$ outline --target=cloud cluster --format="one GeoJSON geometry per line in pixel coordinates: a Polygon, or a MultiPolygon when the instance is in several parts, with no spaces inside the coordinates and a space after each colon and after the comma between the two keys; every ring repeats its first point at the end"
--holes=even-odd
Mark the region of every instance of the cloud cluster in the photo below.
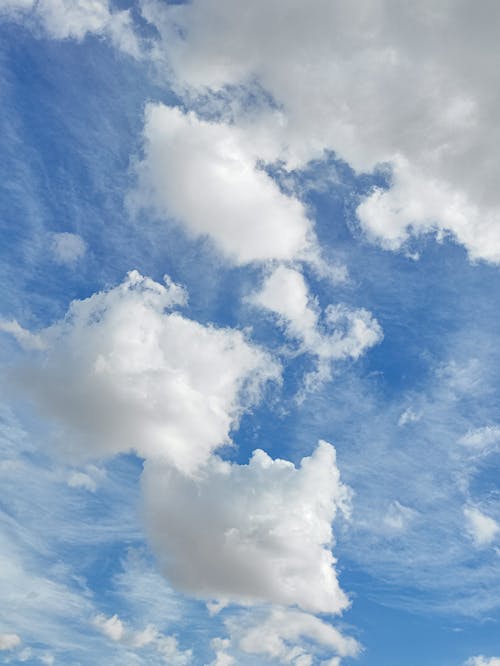
{"type": "Polygon", "coordinates": [[[265,280],[260,291],[254,294],[250,299],[252,303],[275,314],[282,325],[288,337],[297,340],[301,351],[317,357],[317,370],[306,377],[305,389],[314,388],[319,383],[330,378],[332,361],[348,359],[357,359],[368,349],[380,341],[382,337],[382,331],[377,321],[365,309],[351,309],[343,305],[329,305],[323,314],[310,293],[302,273],[286,266],[278,266],[265,280]]]}
{"type": "Polygon", "coordinates": [[[264,109],[258,124],[266,126],[289,169],[298,167],[332,149],[358,172],[371,171],[378,165],[388,165],[393,176],[390,190],[375,190],[359,208],[359,217],[368,234],[389,248],[399,248],[409,235],[435,230],[441,234],[448,233],[465,246],[472,258],[500,262],[500,200],[497,187],[499,167],[495,148],[500,131],[497,110],[499,100],[496,83],[498,50],[496,30],[500,10],[496,3],[487,3],[483,14],[467,3],[426,0],[415,5],[361,0],[316,0],[306,5],[297,0],[287,3],[286,14],[279,0],[253,2],[245,7],[227,0],[195,0],[189,4],[165,6],[154,0],[143,0],[143,13],[162,33],[162,45],[180,92],[235,91],[241,86],[253,89],[256,81],[274,100],[274,107],[264,109]]]}
{"type": "Polygon", "coordinates": [[[46,349],[17,375],[17,381],[42,411],[55,419],[60,426],[59,440],[61,449],[79,458],[111,456],[120,452],[135,451],[145,457],[161,457],[186,472],[191,472],[206,461],[212,451],[229,441],[230,430],[237,425],[241,413],[258,400],[265,381],[279,378],[279,368],[265,352],[248,342],[240,331],[202,325],[171,310],[185,301],[184,291],[167,279],[164,286],[132,271],[120,286],[72,303],[65,319],[38,333],[46,349]]]}
{"type": "Polygon", "coordinates": [[[153,625],[148,625],[144,630],[135,630],[127,625],[116,615],[109,617],[99,614],[93,619],[93,623],[96,628],[112,641],[122,644],[134,650],[140,649],[148,647],[154,649],[166,664],[170,666],[184,666],[191,663],[192,654],[192,650],[180,650],[178,646],[177,640],[174,636],[164,635],[153,625]]]}
{"type": "MultiPolygon", "coordinates": [[[[39,332],[40,348],[30,355],[15,376],[17,382],[39,407],[60,425],[58,445],[66,457],[78,460],[134,451],[145,459],[142,481],[145,519],[153,549],[166,576],[176,588],[208,602],[214,612],[229,604],[295,606],[312,613],[341,613],[350,603],[339,584],[332,550],[333,543],[332,522],[339,510],[348,515],[350,492],[341,482],[334,447],[323,441],[297,468],[289,461],[270,458],[262,449],[254,452],[247,466],[228,462],[215,455],[217,448],[229,441],[229,435],[243,413],[260,399],[265,382],[280,378],[280,367],[266,352],[250,343],[240,331],[201,325],[175,311],[187,301],[185,291],[166,277],[163,285],[132,271],[121,285],[72,303],[64,319],[39,332]]],[[[354,643],[323,622],[307,614],[290,615],[290,632],[280,631],[274,614],[264,625],[268,640],[284,645],[305,638],[322,642],[332,651],[346,655],[354,643]]],[[[93,623],[100,631],[129,650],[150,646],[172,663],[184,664],[189,655],[178,651],[174,640],[149,626],[140,631],[130,629],[117,617],[98,616],[93,623]]],[[[73,471],[66,480],[70,487],[96,492],[101,473],[90,464],[81,471],[73,471]]],[[[251,629],[242,644],[252,653],[251,629]]]]}

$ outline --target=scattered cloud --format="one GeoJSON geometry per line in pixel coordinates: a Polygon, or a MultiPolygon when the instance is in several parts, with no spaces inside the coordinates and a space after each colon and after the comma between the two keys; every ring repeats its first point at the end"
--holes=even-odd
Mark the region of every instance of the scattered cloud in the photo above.
{"type": "Polygon", "coordinates": [[[254,294],[250,299],[251,303],[275,314],[289,338],[298,340],[301,352],[310,354],[317,358],[317,369],[305,378],[305,391],[315,388],[324,381],[330,379],[332,362],[349,358],[356,360],[368,349],[378,343],[382,338],[382,330],[378,323],[370,313],[363,309],[353,309],[341,304],[328,306],[323,313],[310,293],[302,273],[294,269],[281,265],[272,271],[264,281],[260,291],[254,294]]]}
{"type": "Polygon", "coordinates": [[[79,235],[71,233],[64,232],[62,233],[56,233],[52,234],[52,249],[55,260],[59,263],[72,266],[85,255],[86,249],[86,245],[82,238],[79,235]]]}
{"type": "Polygon", "coordinates": [[[484,514],[478,509],[474,507],[464,507],[464,516],[466,520],[466,528],[474,542],[479,547],[489,546],[495,539],[500,529],[500,527],[494,519],[484,514]]]}

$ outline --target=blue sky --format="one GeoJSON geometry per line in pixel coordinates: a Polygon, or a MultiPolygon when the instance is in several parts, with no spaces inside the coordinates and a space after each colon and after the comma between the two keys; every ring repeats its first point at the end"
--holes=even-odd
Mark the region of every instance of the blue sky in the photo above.
{"type": "Polygon", "coordinates": [[[384,2],[242,3],[208,0],[189,3],[52,0],[5,0],[0,5],[1,236],[0,357],[2,361],[0,544],[0,663],[18,664],[155,664],[340,666],[499,666],[500,660],[499,338],[500,251],[495,70],[497,6],[476,14],[472,3],[422,3],[411,9],[384,2]]]}

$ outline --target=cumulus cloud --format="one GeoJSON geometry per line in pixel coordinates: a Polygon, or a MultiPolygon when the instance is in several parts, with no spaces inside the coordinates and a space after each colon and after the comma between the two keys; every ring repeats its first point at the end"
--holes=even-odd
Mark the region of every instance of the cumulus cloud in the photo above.
{"type": "Polygon", "coordinates": [[[240,331],[205,326],[184,317],[171,309],[185,302],[185,292],[168,279],[161,285],[132,271],[120,286],[72,303],[65,318],[39,333],[46,349],[30,364],[17,373],[17,381],[42,411],[55,419],[61,429],[59,436],[61,451],[76,457],[102,457],[133,450],[145,457],[162,457],[188,473],[204,463],[212,451],[229,441],[229,432],[237,423],[242,412],[258,400],[264,383],[279,376],[279,369],[266,353],[249,343],[240,331]]]}
{"type": "Polygon", "coordinates": [[[255,451],[248,465],[232,464],[213,457],[195,479],[186,477],[174,469],[157,463],[146,462],[142,479],[145,502],[145,513],[153,548],[166,575],[175,586],[203,599],[249,604],[264,601],[285,605],[294,604],[308,611],[338,613],[348,606],[348,599],[339,586],[331,550],[333,538],[331,524],[339,508],[345,510],[350,493],[340,481],[333,446],[321,441],[311,456],[303,459],[299,468],[284,460],[273,460],[262,450],[255,451]]]}
{"type": "Polygon", "coordinates": [[[500,200],[498,192],[499,166],[495,148],[499,134],[497,76],[498,44],[496,30],[500,9],[496,3],[489,3],[483,12],[477,12],[472,4],[427,0],[417,4],[340,0],[318,0],[305,4],[296,0],[287,3],[286,16],[279,0],[253,2],[245,7],[227,0],[196,0],[184,5],[165,6],[154,0],[143,0],[143,13],[162,33],[162,45],[180,92],[233,91],[242,85],[252,89],[256,81],[273,99],[279,111],[264,110],[263,117],[269,133],[280,146],[281,156],[289,168],[301,166],[330,148],[358,172],[370,171],[378,165],[387,165],[392,173],[392,187],[387,191],[375,190],[358,210],[361,222],[368,234],[388,248],[398,249],[409,235],[435,230],[450,234],[466,247],[472,258],[500,262],[500,200]]]}
{"type": "Polygon", "coordinates": [[[73,39],[81,41],[89,34],[96,34],[110,39],[114,46],[134,57],[138,57],[140,53],[140,45],[133,28],[133,22],[129,10],[113,10],[107,0],[35,0],[5,0],[0,8],[0,18],[6,16],[12,19],[25,21],[29,25],[33,24],[40,25],[49,37],[56,39],[73,39]]]}
{"type": "Polygon", "coordinates": [[[275,314],[282,325],[288,337],[299,341],[301,352],[311,354],[317,358],[317,370],[306,377],[306,389],[313,388],[320,382],[331,378],[331,362],[348,358],[357,359],[368,349],[380,341],[383,334],[378,323],[369,312],[363,309],[351,309],[344,305],[329,305],[323,314],[309,291],[303,275],[296,270],[282,265],[277,267],[265,280],[260,291],[254,294],[249,301],[275,314]]]}
{"type": "Polygon", "coordinates": [[[13,649],[17,647],[21,644],[21,639],[17,634],[11,633],[0,633],[0,650],[4,651],[13,649]]]}
{"type": "Polygon", "coordinates": [[[492,543],[500,530],[500,527],[494,519],[484,514],[478,509],[474,507],[464,507],[464,515],[466,522],[466,529],[476,545],[479,547],[483,547],[492,543]]]}
{"type": "Polygon", "coordinates": [[[62,233],[56,233],[52,234],[52,250],[55,260],[59,263],[69,265],[73,265],[86,254],[86,245],[82,238],[79,235],[71,233],[64,232],[62,233]]]}
{"type": "Polygon", "coordinates": [[[475,656],[467,660],[465,666],[500,666],[500,657],[492,657],[488,658],[481,655],[475,656]]]}
{"type": "Polygon", "coordinates": [[[116,614],[110,617],[100,614],[93,619],[93,623],[95,627],[112,641],[122,643],[128,647],[134,649],[139,649],[147,647],[154,648],[164,661],[171,666],[184,666],[191,663],[192,654],[191,650],[180,650],[178,644],[177,639],[173,636],[162,635],[154,625],[149,625],[142,630],[135,630],[124,623],[116,614]]]}
{"type": "Polygon", "coordinates": [[[360,645],[355,639],[345,636],[334,627],[311,614],[292,609],[274,608],[267,612],[255,611],[227,622],[231,637],[231,642],[243,653],[269,658],[285,664],[294,664],[294,666],[311,665],[315,654],[310,651],[318,648],[342,657],[354,657],[360,652],[360,645]]]}
{"type": "Polygon", "coordinates": [[[231,124],[204,121],[192,113],[184,113],[180,109],[150,103],[146,109],[145,136],[145,157],[138,167],[140,186],[140,199],[145,203],[153,202],[161,212],[182,223],[192,236],[208,236],[221,252],[237,264],[276,259],[288,260],[307,257],[313,253],[314,236],[311,223],[302,204],[296,199],[281,192],[276,183],[256,163],[263,156],[246,134],[231,124]]]}

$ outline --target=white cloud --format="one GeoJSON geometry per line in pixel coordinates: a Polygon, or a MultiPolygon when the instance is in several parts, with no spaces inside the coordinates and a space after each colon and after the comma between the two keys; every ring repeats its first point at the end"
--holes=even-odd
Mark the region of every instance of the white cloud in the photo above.
{"type": "Polygon", "coordinates": [[[498,43],[496,31],[500,8],[493,2],[486,12],[477,12],[473,4],[426,0],[416,4],[341,0],[289,1],[285,18],[280,0],[258,0],[244,7],[228,0],[197,0],[182,6],[166,6],[154,0],[143,0],[144,15],[160,29],[164,50],[176,78],[177,89],[188,98],[196,93],[243,85],[252,88],[256,80],[274,99],[280,113],[265,110],[260,123],[266,125],[288,167],[298,167],[330,148],[358,172],[371,171],[376,165],[387,164],[393,171],[393,185],[389,192],[375,191],[358,211],[366,231],[387,247],[398,248],[409,235],[434,229],[451,234],[466,247],[472,258],[500,262],[500,198],[497,185],[500,173],[496,150],[500,129],[497,110],[500,97],[496,87],[498,43]]]}
{"type": "Polygon", "coordinates": [[[348,599],[339,586],[335,569],[335,560],[330,550],[333,539],[331,523],[338,509],[346,507],[350,492],[340,482],[333,446],[321,441],[311,457],[303,459],[300,468],[285,460],[273,460],[262,450],[255,451],[248,465],[232,464],[213,457],[195,478],[186,477],[174,469],[155,462],[146,462],[142,479],[146,517],[152,546],[166,575],[173,585],[200,598],[247,604],[263,601],[281,604],[295,604],[308,611],[337,613],[347,607],[348,599]]]}
{"type": "Polygon", "coordinates": [[[460,444],[474,450],[482,453],[486,453],[497,448],[500,443],[500,426],[486,426],[468,431],[464,436],[460,438],[459,443],[460,444]]]}
{"type": "Polygon", "coordinates": [[[308,219],[303,205],[296,199],[282,193],[276,183],[256,164],[261,155],[249,136],[233,125],[202,120],[193,113],[184,113],[179,109],[157,104],[149,104],[146,109],[145,136],[145,160],[138,166],[140,185],[139,198],[143,204],[153,204],[163,213],[182,223],[192,236],[208,236],[225,255],[237,264],[276,259],[288,260],[313,257],[315,241],[311,223],[308,219]]]}
{"type": "Polygon", "coordinates": [[[64,232],[62,233],[56,233],[52,234],[52,250],[55,258],[58,263],[65,264],[70,266],[74,264],[85,255],[86,249],[86,245],[82,238],[79,235],[71,233],[64,232]]]}
{"type": "Polygon", "coordinates": [[[316,302],[310,294],[303,275],[296,270],[285,266],[278,266],[265,280],[260,291],[254,294],[249,300],[254,304],[276,314],[288,337],[299,341],[301,351],[317,357],[317,370],[306,377],[306,389],[313,388],[320,382],[330,378],[332,361],[350,358],[356,360],[368,349],[380,341],[383,335],[380,326],[370,313],[363,309],[351,309],[343,305],[329,305],[323,314],[316,302]]]}
{"type": "Polygon", "coordinates": [[[481,655],[469,658],[471,659],[467,659],[466,666],[500,666],[500,657],[492,657],[488,658],[481,655]]]}
{"type": "Polygon", "coordinates": [[[101,614],[94,618],[93,623],[95,627],[112,641],[122,643],[128,647],[134,649],[140,649],[150,646],[162,657],[165,662],[171,666],[184,666],[190,663],[192,654],[191,650],[187,650],[183,651],[179,649],[177,639],[173,636],[168,636],[161,634],[155,626],[149,625],[142,630],[135,630],[124,624],[120,618],[116,615],[108,618],[101,614]]]}
{"type": "Polygon", "coordinates": [[[218,637],[211,640],[211,646],[215,653],[215,660],[209,666],[232,666],[235,664],[235,660],[226,650],[230,649],[231,645],[231,639],[223,639],[218,637]]]}
{"type": "Polygon", "coordinates": [[[72,488],[81,488],[93,493],[97,490],[100,481],[101,481],[105,478],[106,474],[105,470],[104,470],[92,465],[87,465],[85,469],[87,471],[80,471],[74,470],[69,473],[67,479],[67,485],[72,488]]]}
{"type": "Polygon", "coordinates": [[[17,647],[21,644],[21,638],[17,634],[11,633],[0,633],[0,651],[11,650],[17,647]]]}
{"type": "Polygon", "coordinates": [[[416,517],[416,511],[406,506],[395,500],[390,505],[383,519],[384,525],[392,531],[399,532],[407,528],[408,524],[416,517]]]}
{"type": "Polygon", "coordinates": [[[500,529],[500,527],[497,522],[474,507],[464,507],[465,526],[471,538],[478,547],[487,546],[494,541],[500,529]]]}
{"type": "Polygon", "coordinates": [[[227,621],[226,623],[230,632],[232,644],[243,653],[265,657],[279,662],[299,666],[303,664],[312,664],[317,648],[342,657],[356,657],[361,647],[355,639],[345,636],[333,626],[311,614],[296,610],[276,607],[264,612],[257,610],[227,621]]]}
{"type": "Polygon", "coordinates": [[[0,319],[0,332],[4,332],[13,336],[22,347],[28,350],[40,350],[44,348],[44,344],[40,336],[25,329],[15,320],[6,320],[0,319]]]}
{"type": "Polygon", "coordinates": [[[29,26],[33,21],[42,27],[49,37],[56,39],[66,39],[70,38],[81,41],[89,34],[95,34],[109,38],[114,46],[135,57],[140,57],[140,45],[134,30],[130,12],[126,10],[112,10],[108,0],[5,0],[0,9],[0,17],[4,14],[15,20],[24,20],[29,26]]]}
{"type": "Polygon", "coordinates": [[[268,355],[248,342],[240,331],[206,326],[185,318],[170,309],[186,300],[183,290],[167,279],[165,287],[132,271],[121,285],[106,292],[97,293],[85,300],[72,302],[65,319],[40,332],[47,350],[18,373],[18,381],[41,411],[54,418],[62,429],[59,435],[60,451],[68,457],[81,458],[108,456],[133,450],[145,457],[162,457],[189,473],[204,462],[212,451],[229,441],[229,432],[237,423],[242,412],[258,400],[264,383],[279,376],[278,368],[268,355]]]}
{"type": "Polygon", "coordinates": [[[494,519],[486,515],[476,508],[472,507],[464,507],[464,516],[466,520],[466,528],[474,542],[479,547],[483,547],[492,543],[500,530],[500,527],[494,519]]]}
{"type": "Polygon", "coordinates": [[[122,622],[115,613],[115,615],[107,619],[104,615],[98,615],[94,620],[94,625],[105,635],[113,641],[120,641],[123,637],[125,630],[122,622]]]}

